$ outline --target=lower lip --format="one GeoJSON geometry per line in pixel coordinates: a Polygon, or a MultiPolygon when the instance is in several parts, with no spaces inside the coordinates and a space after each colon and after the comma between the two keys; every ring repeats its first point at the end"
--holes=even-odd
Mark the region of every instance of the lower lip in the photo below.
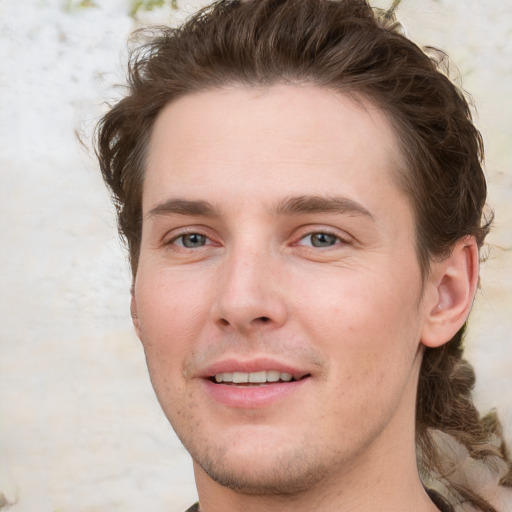
{"type": "Polygon", "coordinates": [[[287,397],[293,393],[301,389],[310,378],[305,378],[296,381],[277,383],[271,383],[263,385],[253,386],[241,386],[221,384],[214,383],[208,379],[204,380],[208,394],[216,401],[231,408],[254,409],[265,407],[273,404],[287,397]]]}

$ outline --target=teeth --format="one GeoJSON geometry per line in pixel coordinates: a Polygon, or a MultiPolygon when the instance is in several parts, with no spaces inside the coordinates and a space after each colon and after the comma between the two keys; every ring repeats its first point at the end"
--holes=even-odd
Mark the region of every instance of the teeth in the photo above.
{"type": "Polygon", "coordinates": [[[233,373],[232,382],[235,383],[247,383],[249,378],[249,374],[241,372],[235,372],[233,373]]]}
{"type": "Polygon", "coordinates": [[[225,378],[226,380],[226,382],[232,382],[233,380],[233,373],[223,373],[215,375],[215,379],[217,383],[223,382],[225,378]]]}
{"type": "Polygon", "coordinates": [[[244,372],[229,372],[216,374],[214,377],[217,383],[225,382],[240,383],[255,383],[276,382],[280,380],[286,382],[291,381],[293,377],[291,374],[272,370],[262,371],[248,373],[244,372]]]}
{"type": "Polygon", "coordinates": [[[269,382],[277,382],[280,378],[280,372],[271,370],[266,372],[266,380],[269,382]]]}
{"type": "Polygon", "coordinates": [[[258,372],[255,372],[248,374],[248,381],[252,383],[262,383],[266,382],[266,371],[262,371],[258,372]]]}

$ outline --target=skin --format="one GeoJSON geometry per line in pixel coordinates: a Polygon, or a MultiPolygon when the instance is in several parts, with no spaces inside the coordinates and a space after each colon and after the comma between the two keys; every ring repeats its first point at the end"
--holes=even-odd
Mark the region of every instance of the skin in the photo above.
{"type": "Polygon", "coordinates": [[[477,254],[474,240],[461,241],[450,258],[435,264],[425,285],[415,252],[415,228],[411,205],[394,180],[402,163],[399,145],[387,118],[370,104],[360,104],[341,94],[310,86],[276,86],[264,90],[234,87],[188,95],[168,105],[158,116],[150,142],[143,194],[143,234],[132,304],[135,327],[144,347],[152,383],[165,414],[192,457],[202,511],[373,511],[435,511],[418,478],[415,459],[414,414],[418,376],[424,346],[437,346],[447,341],[466,318],[476,283],[477,254]],[[252,365],[286,365],[306,378],[266,401],[247,399],[247,387],[238,386],[236,404],[219,401],[208,373],[228,362],[244,371],[252,365]]]}

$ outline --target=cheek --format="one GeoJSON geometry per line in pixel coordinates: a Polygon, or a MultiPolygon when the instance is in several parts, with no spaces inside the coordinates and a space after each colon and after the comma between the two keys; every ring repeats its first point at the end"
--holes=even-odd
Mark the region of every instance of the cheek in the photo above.
{"type": "Polygon", "coordinates": [[[419,339],[419,328],[417,304],[420,282],[413,273],[409,282],[399,279],[395,280],[389,272],[371,273],[363,273],[350,269],[333,274],[338,279],[320,279],[310,280],[311,285],[295,294],[301,301],[296,303],[301,315],[295,315],[304,331],[308,332],[308,338],[318,345],[329,357],[331,369],[342,376],[340,382],[359,379],[377,387],[387,378],[392,378],[394,374],[402,374],[408,371],[414,359],[419,339]]]}
{"type": "Polygon", "coordinates": [[[142,341],[152,378],[168,378],[175,375],[182,376],[183,362],[194,346],[194,340],[198,339],[209,313],[206,297],[206,291],[200,279],[194,280],[181,278],[176,273],[170,276],[170,271],[148,272],[142,266],[138,272],[135,294],[142,341]]]}

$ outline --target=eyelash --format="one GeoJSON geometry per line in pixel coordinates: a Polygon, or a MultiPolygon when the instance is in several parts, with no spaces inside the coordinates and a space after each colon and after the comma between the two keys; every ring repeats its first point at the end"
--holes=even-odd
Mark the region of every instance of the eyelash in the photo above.
{"type": "Polygon", "coordinates": [[[202,248],[206,245],[211,245],[212,239],[205,234],[199,231],[191,230],[186,232],[183,232],[171,238],[169,241],[165,242],[165,245],[170,246],[178,247],[183,250],[192,250],[196,248],[190,247],[186,247],[183,243],[183,239],[186,237],[195,236],[201,237],[205,239],[205,243],[197,248],[202,248]],[[181,244],[175,243],[180,239],[182,240],[181,244]],[[211,243],[206,243],[209,241],[211,243]]]}
{"type": "Polygon", "coordinates": [[[338,234],[334,233],[329,230],[323,229],[317,229],[309,232],[301,236],[295,244],[296,245],[306,246],[313,249],[330,249],[340,245],[346,245],[350,243],[348,239],[342,237],[338,234]],[[316,235],[325,235],[334,239],[334,244],[322,247],[313,245],[311,236],[312,237],[316,235]],[[305,245],[307,244],[300,243],[308,238],[310,238],[311,244],[305,245]]]}
{"type": "MultiPolygon", "coordinates": [[[[327,250],[340,245],[346,245],[351,242],[347,239],[342,237],[326,229],[319,229],[310,231],[300,236],[300,238],[293,245],[303,246],[312,249],[322,249],[327,250]],[[321,247],[323,246],[314,246],[311,237],[317,235],[325,235],[334,239],[334,244],[321,247]],[[310,244],[301,243],[309,237],[310,239],[310,244]]],[[[171,238],[169,241],[165,242],[165,245],[180,248],[177,250],[191,250],[200,249],[208,245],[215,245],[215,242],[207,235],[199,231],[193,230],[183,232],[171,238]],[[204,243],[196,247],[186,247],[182,240],[186,237],[195,235],[204,238],[204,243]],[[177,243],[181,239],[181,244],[177,243]]]]}

